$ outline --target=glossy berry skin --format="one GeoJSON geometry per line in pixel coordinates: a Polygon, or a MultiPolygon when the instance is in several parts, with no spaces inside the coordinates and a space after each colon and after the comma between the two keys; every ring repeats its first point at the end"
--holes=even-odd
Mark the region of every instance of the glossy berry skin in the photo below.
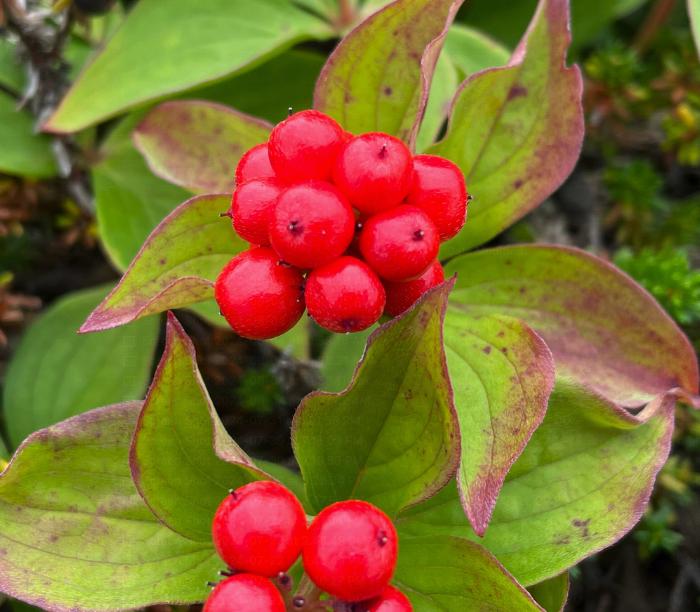
{"type": "Polygon", "coordinates": [[[346,198],[332,184],[321,181],[309,181],[288,187],[282,192],[272,213],[269,228],[270,242],[282,260],[295,266],[306,269],[314,268],[329,262],[338,257],[347,249],[353,239],[355,221],[353,211],[346,198]]]}
{"type": "Polygon", "coordinates": [[[270,580],[261,576],[251,574],[241,573],[225,579],[216,586],[205,602],[203,612],[270,612],[285,612],[286,608],[285,603],[280,593],[270,580]]]}
{"type": "Polygon", "coordinates": [[[305,513],[298,499],[287,489],[278,483],[270,481],[256,481],[238,488],[221,502],[212,523],[212,533],[214,544],[220,557],[233,569],[271,577],[288,570],[300,554],[307,530],[305,513]]]}
{"type": "Polygon", "coordinates": [[[367,133],[356,137],[347,142],[339,154],[334,170],[333,177],[334,182],[348,197],[352,205],[362,213],[373,214],[396,207],[405,197],[411,187],[412,175],[412,154],[403,142],[389,135],[381,133],[367,133]]]}
{"type": "Polygon", "coordinates": [[[351,256],[343,256],[311,272],[307,278],[305,296],[309,314],[320,326],[334,332],[343,333],[360,331],[373,325],[381,316],[385,303],[385,291],[378,277],[363,261],[351,256]]]}
{"type": "Polygon", "coordinates": [[[272,130],[269,141],[269,153],[272,166],[280,180],[287,182],[295,182],[313,179],[330,180],[334,164],[346,134],[336,121],[324,114],[313,110],[306,110],[294,114],[280,123],[272,130]]]}
{"type": "Polygon", "coordinates": [[[385,282],[384,284],[386,295],[385,313],[391,316],[396,316],[408,310],[425,292],[443,282],[444,280],[444,271],[440,263],[436,260],[422,275],[415,279],[402,282],[385,282]]]}
{"type": "Polygon", "coordinates": [[[270,162],[267,143],[263,143],[252,148],[245,153],[240,160],[236,169],[235,176],[236,185],[241,185],[245,182],[250,180],[262,178],[274,178],[275,174],[270,162]]]}
{"type": "Polygon", "coordinates": [[[397,558],[397,534],[391,521],[382,511],[367,502],[354,500],[335,503],[322,510],[311,523],[302,555],[304,568],[311,579],[318,587],[341,600],[355,602],[371,599],[380,596],[392,578],[397,558]]]}
{"type": "Polygon", "coordinates": [[[420,208],[429,216],[439,231],[441,242],[453,237],[458,233],[465,223],[467,208],[467,192],[463,174],[459,168],[452,162],[442,157],[430,155],[417,155],[413,161],[414,174],[411,188],[406,199],[406,203],[420,208]]]}
{"type": "Polygon", "coordinates": [[[255,339],[266,339],[280,335],[294,326],[304,312],[303,287],[303,276],[299,270],[280,263],[278,255],[269,248],[259,247],[244,252],[233,258],[224,268],[215,282],[215,297],[222,314],[235,332],[244,338],[255,339]]]}
{"type": "Polygon", "coordinates": [[[437,256],[439,248],[439,235],[437,229],[425,212],[413,206],[401,206],[379,214],[368,219],[364,225],[360,236],[359,245],[363,258],[378,275],[389,281],[402,281],[416,278],[424,273],[437,256]]]}
{"type": "Polygon", "coordinates": [[[399,590],[391,586],[387,586],[383,592],[379,597],[359,606],[361,612],[413,612],[413,607],[407,597],[399,590]]]}
{"type": "Polygon", "coordinates": [[[273,211],[278,198],[283,188],[275,178],[251,179],[239,185],[233,193],[231,209],[231,215],[234,228],[240,237],[253,244],[260,245],[269,245],[269,227],[273,211]]]}

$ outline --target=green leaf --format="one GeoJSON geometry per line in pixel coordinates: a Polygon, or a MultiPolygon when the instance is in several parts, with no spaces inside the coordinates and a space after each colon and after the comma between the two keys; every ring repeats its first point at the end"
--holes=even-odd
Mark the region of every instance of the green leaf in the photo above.
{"type": "Polygon", "coordinates": [[[692,31],[695,41],[697,50],[700,55],[700,4],[695,0],[688,0],[688,12],[692,31]]]}
{"type": "Polygon", "coordinates": [[[478,71],[497,66],[505,65],[509,61],[510,53],[508,49],[478,30],[459,24],[453,24],[448,33],[445,42],[445,50],[454,64],[460,70],[462,80],[478,71]]]}
{"type": "Polygon", "coordinates": [[[142,321],[126,328],[92,336],[79,336],[76,331],[84,319],[106,294],[106,287],[71,294],[50,307],[25,333],[9,366],[3,392],[4,414],[10,441],[15,447],[30,433],[96,406],[142,398],[150,374],[159,327],[157,319],[142,321]]]}
{"type": "Polygon", "coordinates": [[[327,343],[322,356],[321,374],[324,382],[323,389],[332,392],[337,392],[346,388],[349,384],[363,354],[372,329],[368,329],[362,332],[350,334],[332,334],[327,343]]]}
{"type": "Polygon", "coordinates": [[[577,161],[583,137],[582,82],[578,67],[565,68],[565,61],[570,35],[568,28],[568,2],[564,0],[541,0],[530,27],[507,67],[477,73],[465,81],[454,99],[446,137],[429,151],[449,158],[461,167],[474,200],[470,205],[468,218],[463,230],[443,247],[442,255],[446,257],[460,253],[487,241],[537,206],[559,186],[569,174],[577,161]]]}
{"type": "Polygon", "coordinates": [[[463,0],[398,0],[365,20],[343,40],[329,58],[321,74],[315,91],[314,106],[337,119],[348,130],[355,133],[381,131],[396,135],[413,145],[424,113],[433,73],[447,30],[463,0]]]}
{"type": "MultiPolygon", "coordinates": [[[[489,33],[508,45],[516,44],[536,5],[537,0],[472,0],[465,8],[462,18],[471,25],[489,33]],[[507,12],[508,18],[504,20],[503,15],[507,12]]],[[[573,48],[578,49],[595,38],[600,36],[613,21],[628,14],[649,0],[571,0],[573,31],[573,48]]]]}
{"type": "Polygon", "coordinates": [[[440,54],[436,65],[430,89],[430,93],[416,143],[416,149],[421,152],[434,143],[438,136],[446,120],[450,102],[458,85],[458,78],[457,71],[449,56],[444,52],[440,54]]]}
{"type": "Polygon", "coordinates": [[[529,245],[484,250],[454,259],[446,267],[446,275],[458,274],[458,280],[450,303],[471,312],[506,314],[523,320],[541,335],[553,353],[558,373],[576,378],[614,401],[630,407],[637,407],[674,388],[680,387],[689,393],[696,393],[698,386],[697,360],[691,345],[677,326],[649,295],[631,279],[607,262],[577,249],[529,245]]]}
{"type": "Polygon", "coordinates": [[[569,593],[569,575],[567,571],[561,574],[529,587],[529,592],[546,612],[563,612],[569,593]]]}
{"type": "Polygon", "coordinates": [[[0,591],[44,609],[60,611],[115,610],[132,609],[165,602],[194,603],[203,600],[207,593],[206,581],[214,579],[221,565],[211,546],[185,539],[171,531],[153,516],[137,493],[130,476],[128,461],[129,446],[140,404],[133,402],[90,411],[34,434],[19,448],[10,465],[0,477],[0,521],[3,526],[0,535],[0,591]]]}
{"type": "Polygon", "coordinates": [[[371,338],[364,358],[347,390],[338,394],[316,392],[305,397],[295,415],[292,430],[293,448],[301,469],[310,503],[316,511],[341,499],[364,499],[379,506],[391,515],[405,507],[428,497],[443,486],[454,472],[459,446],[458,434],[442,343],[442,325],[450,284],[444,284],[429,293],[405,314],[381,327],[371,338]]]}
{"type": "Polygon", "coordinates": [[[56,163],[51,150],[51,140],[48,136],[34,133],[34,120],[30,114],[24,110],[18,110],[16,100],[0,90],[0,158],[0,172],[32,178],[48,178],[56,175],[57,171],[56,163]]]}
{"type": "Polygon", "coordinates": [[[225,264],[237,253],[245,249],[248,245],[236,236],[228,219],[219,217],[219,213],[229,207],[228,196],[209,195],[194,197],[186,201],[172,213],[152,232],[116,287],[92,313],[81,328],[81,332],[91,332],[112,328],[145,316],[213,298],[213,282],[225,264]]]}
{"type": "Polygon", "coordinates": [[[416,610],[422,612],[434,612],[484,610],[495,612],[513,612],[541,610],[529,593],[517,583],[488,551],[474,543],[462,538],[443,536],[426,536],[422,537],[400,537],[399,556],[394,581],[400,590],[408,596],[416,610]]]}
{"type": "Polygon", "coordinates": [[[310,512],[310,506],[307,499],[303,480],[301,475],[282,465],[268,461],[255,459],[255,464],[267,474],[288,488],[300,501],[306,510],[310,512]]]}
{"type": "MultiPolygon", "coordinates": [[[[559,574],[582,559],[620,539],[640,518],[648,501],[656,475],[668,456],[673,426],[673,398],[660,398],[635,416],[582,386],[561,379],[554,390],[545,419],[507,476],[485,536],[480,540],[522,584],[531,585],[559,574]]],[[[464,516],[454,485],[450,485],[430,500],[405,512],[396,522],[400,532],[413,535],[446,534],[477,539],[464,516]]]]}
{"type": "Polygon", "coordinates": [[[24,86],[25,76],[17,56],[16,45],[6,38],[0,38],[0,84],[16,93],[20,92],[24,86]]]}
{"type": "Polygon", "coordinates": [[[192,194],[154,176],[148,168],[141,155],[134,149],[129,135],[142,115],[134,114],[122,121],[104,143],[100,152],[100,160],[92,169],[99,234],[108,255],[117,268],[124,270],[135,255],[149,234],[174,208],[192,194]]]}
{"type": "Polygon", "coordinates": [[[445,319],[445,347],[460,429],[460,438],[468,442],[461,445],[461,458],[457,479],[463,506],[468,517],[476,532],[482,535],[488,525],[497,497],[507,473],[544,417],[550,392],[554,384],[554,366],[551,353],[541,338],[519,320],[498,315],[472,316],[451,308],[445,319]]]}
{"type": "Polygon", "coordinates": [[[142,409],[133,438],[130,460],[133,479],[141,495],[154,514],[172,530],[194,541],[211,542],[211,522],[218,506],[230,490],[266,477],[228,435],[217,415],[197,367],[194,347],[175,317],[169,312],[165,349],[142,409]]]}
{"type": "Polygon", "coordinates": [[[242,112],[276,123],[287,117],[289,107],[299,110],[311,107],[314,86],[324,63],[324,56],[318,53],[301,50],[291,50],[276,57],[245,73],[207,87],[188,92],[187,97],[211,100],[234,108],[242,112]]]}
{"type": "Polygon", "coordinates": [[[149,101],[189,89],[196,85],[217,80],[257,63],[300,40],[328,37],[328,27],[320,20],[285,0],[259,0],[252,4],[245,0],[200,0],[193,11],[190,0],[142,0],[128,14],[124,22],[102,51],[87,67],[67,94],[44,128],[56,132],[74,132],[149,101]]]}
{"type": "Polygon", "coordinates": [[[235,168],[239,160],[248,149],[267,140],[272,126],[262,121],[235,111],[227,107],[209,102],[189,100],[165,102],[149,112],[138,125],[133,133],[134,144],[144,157],[153,173],[166,180],[195,192],[210,193],[224,193],[233,191],[235,168]]]}

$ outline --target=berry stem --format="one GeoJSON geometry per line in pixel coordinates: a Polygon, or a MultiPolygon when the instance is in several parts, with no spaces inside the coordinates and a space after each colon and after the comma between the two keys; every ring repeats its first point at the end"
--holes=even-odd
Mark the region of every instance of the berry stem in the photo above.
{"type": "Polygon", "coordinates": [[[311,580],[305,573],[300,581],[297,589],[292,599],[292,603],[288,610],[296,612],[309,612],[313,610],[324,610],[325,608],[320,601],[320,597],[322,592],[311,580]]]}

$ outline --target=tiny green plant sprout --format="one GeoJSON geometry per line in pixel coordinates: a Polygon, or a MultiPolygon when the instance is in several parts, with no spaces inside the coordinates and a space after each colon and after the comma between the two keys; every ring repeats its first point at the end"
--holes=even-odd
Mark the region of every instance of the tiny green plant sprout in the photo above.
{"type": "MultiPolygon", "coordinates": [[[[117,154],[135,144],[133,165],[148,164],[163,188],[185,200],[150,231],[134,220],[129,247],[116,238],[105,244],[123,259],[124,276],[82,323],[82,334],[167,319],[162,355],[144,400],[100,406],[32,434],[21,444],[0,477],[0,592],[48,611],[114,612],[163,604],[203,606],[207,612],[377,612],[562,611],[571,567],[619,540],[640,520],[670,448],[677,402],[700,408],[697,359],[687,339],[654,298],[610,262],[579,249],[546,245],[483,246],[548,198],[572,172],[584,138],[580,69],[566,64],[570,40],[568,0],[539,0],[530,25],[508,59],[495,53],[457,70],[445,43],[462,0],[405,0],[365,3],[357,23],[340,41],[317,76],[312,109],[299,108],[276,125],[212,100],[212,89],[198,90],[203,99],[161,99],[192,86],[188,61],[136,95],[123,87],[100,86],[99,71],[129,61],[150,74],[152,57],[137,57],[129,36],[149,30],[159,12],[182,3],[141,0],[69,91],[45,127],[55,132],[74,132],[135,108],[108,138],[117,154]],[[191,307],[215,325],[229,324],[239,336],[279,347],[306,360],[311,338],[326,341],[320,359],[326,382],[301,400],[290,427],[295,469],[251,458],[224,428],[199,370],[194,346],[172,310],[191,307]]],[[[324,40],[347,28],[323,8],[332,3],[264,0],[237,5],[266,14],[258,26],[285,33],[276,43],[245,39],[255,63],[299,40],[324,40]]],[[[221,79],[224,51],[212,54],[194,86],[221,79]]],[[[107,160],[99,167],[97,189],[113,189],[119,174],[107,160]]],[[[211,32],[236,45],[233,34],[210,19],[211,32]]],[[[215,0],[201,0],[202,11],[215,7],[215,0]]]]}

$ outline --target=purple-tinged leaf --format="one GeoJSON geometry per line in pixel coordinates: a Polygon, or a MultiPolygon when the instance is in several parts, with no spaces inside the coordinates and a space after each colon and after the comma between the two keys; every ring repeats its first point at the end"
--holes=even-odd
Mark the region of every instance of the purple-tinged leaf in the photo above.
{"type": "Polygon", "coordinates": [[[230,490],[255,480],[271,478],[254,466],[252,461],[228,435],[217,415],[197,367],[194,347],[174,315],[169,312],[164,353],[156,371],[137,424],[133,439],[130,460],[133,479],[140,493],[151,510],[169,528],[194,541],[211,542],[211,522],[217,507],[230,490]]]}
{"type": "Polygon", "coordinates": [[[464,172],[469,190],[474,197],[467,222],[461,233],[443,246],[443,256],[458,254],[487,241],[537,206],[557,188],[571,172],[578,158],[583,137],[582,80],[578,67],[565,67],[566,54],[570,41],[568,0],[541,0],[525,36],[506,67],[488,70],[476,74],[464,81],[453,102],[447,136],[428,151],[452,159],[464,172]]]}
{"type": "Polygon", "coordinates": [[[571,376],[612,400],[628,407],[638,407],[667,392],[680,388],[688,395],[698,392],[698,363],[692,347],[680,329],[645,290],[608,262],[577,249],[558,247],[529,245],[483,250],[456,258],[446,266],[446,274],[458,274],[457,284],[451,296],[451,305],[469,313],[506,314],[523,320],[541,335],[553,353],[558,374],[571,376]]]}
{"type": "Polygon", "coordinates": [[[211,545],[186,539],[168,529],[146,507],[132,482],[128,459],[130,443],[141,402],[130,402],[90,411],[33,434],[22,444],[0,477],[0,591],[45,610],[56,612],[88,612],[139,609],[163,602],[194,603],[202,601],[207,595],[206,581],[214,579],[221,564],[211,545]]]}
{"type": "Polygon", "coordinates": [[[210,193],[224,193],[232,191],[234,184],[234,173],[237,162],[248,149],[267,140],[272,126],[266,122],[233,110],[225,106],[207,101],[188,100],[166,102],[153,109],[138,125],[132,136],[135,145],[143,155],[153,173],[166,180],[195,192],[210,193]]]}
{"type": "Polygon", "coordinates": [[[92,313],[81,328],[81,332],[99,331],[128,323],[141,317],[213,298],[213,281],[226,263],[236,254],[248,247],[234,232],[229,220],[218,215],[229,207],[229,197],[224,195],[196,196],[183,203],[160,223],[148,238],[116,287],[92,313]]]}
{"type": "Polygon", "coordinates": [[[554,365],[551,353],[540,337],[521,321],[502,315],[470,315],[451,307],[447,312],[444,335],[447,360],[462,440],[460,466],[456,474],[462,505],[476,533],[482,536],[486,529],[506,474],[525,447],[535,429],[539,426],[546,413],[548,398],[554,384],[554,365]]]}
{"type": "Polygon", "coordinates": [[[447,300],[452,283],[446,283],[429,292],[406,313],[379,328],[369,339],[365,355],[347,389],[339,393],[314,392],[303,400],[294,418],[292,433],[293,448],[303,475],[309,502],[318,511],[333,502],[346,499],[364,499],[381,507],[390,515],[435,493],[448,481],[455,471],[459,455],[459,436],[443,346],[442,327],[447,300]]]}
{"type": "Polygon", "coordinates": [[[650,497],[656,475],[666,460],[670,449],[674,418],[674,398],[667,396],[656,399],[635,416],[587,388],[570,380],[559,379],[553,392],[545,419],[533,435],[528,445],[507,476],[490,523],[483,539],[473,533],[464,514],[453,483],[428,501],[407,510],[398,517],[397,525],[400,535],[453,535],[474,539],[491,551],[516,579],[525,585],[535,584],[559,574],[584,558],[614,543],[632,528],[641,517],[650,497]]]}
{"type": "Polygon", "coordinates": [[[348,130],[354,133],[381,131],[395,135],[414,145],[426,106],[434,69],[448,29],[463,0],[398,0],[368,18],[343,39],[328,60],[319,78],[315,92],[314,107],[334,117],[348,130]]]}

